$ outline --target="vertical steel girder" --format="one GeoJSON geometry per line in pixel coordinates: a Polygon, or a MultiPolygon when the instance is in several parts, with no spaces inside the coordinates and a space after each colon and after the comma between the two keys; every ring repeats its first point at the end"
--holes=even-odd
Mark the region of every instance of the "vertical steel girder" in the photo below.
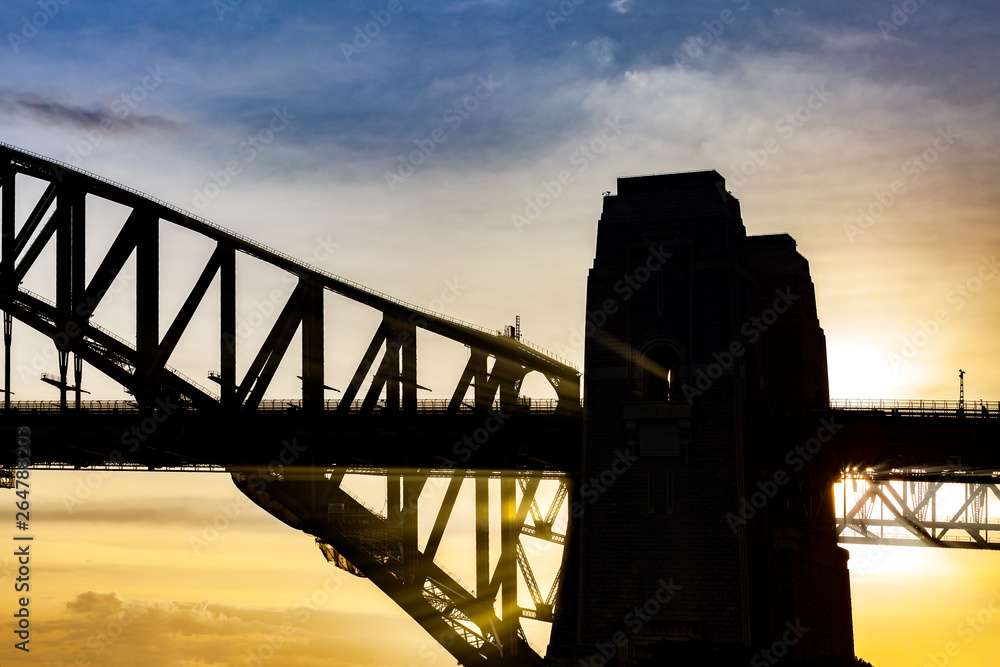
{"type": "Polygon", "coordinates": [[[866,475],[851,475],[843,479],[842,515],[837,518],[838,540],[843,543],[941,547],[1000,550],[1000,522],[989,519],[989,501],[991,497],[1000,502],[1000,488],[994,482],[955,482],[947,484],[938,480],[920,481],[916,478],[906,479],[874,479],[866,475]],[[939,496],[946,486],[964,486],[966,499],[957,509],[945,510],[939,496]],[[861,487],[860,495],[852,502],[856,487],[861,487]],[[939,509],[949,513],[940,519],[937,515],[939,509]]]}
{"type": "Polygon", "coordinates": [[[8,312],[4,312],[4,340],[5,360],[4,399],[4,411],[10,411],[10,399],[11,395],[10,386],[10,380],[12,336],[12,315],[8,312]]]}
{"type": "MultiPolygon", "coordinates": [[[[0,275],[4,276],[0,288],[7,289],[16,288],[13,278],[14,259],[16,255],[15,249],[16,230],[15,225],[15,185],[16,171],[9,162],[0,165],[0,241],[2,245],[0,252],[0,275]]],[[[49,189],[54,193],[54,186],[49,185],[49,189]]]]}
{"type": "Polygon", "coordinates": [[[476,477],[475,482],[475,510],[476,570],[476,591],[483,591],[488,588],[490,581],[490,573],[489,569],[491,560],[489,543],[490,531],[489,477],[476,477]]]}
{"type": "MultiPolygon", "coordinates": [[[[493,590],[500,589],[502,626],[501,637],[505,645],[513,648],[513,655],[516,655],[517,643],[517,633],[520,628],[520,608],[517,601],[517,549],[519,545],[520,526],[524,523],[525,514],[518,523],[516,496],[516,480],[510,475],[500,478],[500,496],[501,528],[500,533],[501,547],[500,556],[491,586],[493,590]]],[[[522,504],[530,507],[533,496],[533,492],[531,497],[525,496],[522,504]]],[[[535,489],[539,479],[534,478],[535,489]]]]}
{"type": "MultiPolygon", "coordinates": [[[[15,234],[15,182],[16,172],[9,163],[0,165],[0,245],[0,292],[6,292],[16,288],[17,284],[13,282],[14,259],[16,255],[14,250],[15,234]]],[[[11,313],[4,311],[4,411],[10,411],[12,324],[11,313]]]]}
{"type": "Polygon", "coordinates": [[[322,412],[324,400],[324,332],[323,287],[315,283],[305,282],[303,288],[302,307],[302,407],[308,413],[322,412]]]}
{"type": "Polygon", "coordinates": [[[237,305],[236,278],[236,251],[233,246],[220,243],[217,250],[219,254],[220,292],[220,400],[223,410],[234,411],[237,405],[236,397],[237,305]]]}
{"type": "Polygon", "coordinates": [[[160,393],[156,387],[149,387],[154,378],[149,374],[155,364],[159,345],[159,219],[150,215],[140,215],[136,228],[136,328],[137,374],[142,385],[151,389],[143,398],[151,405],[154,397],[160,393]]]}

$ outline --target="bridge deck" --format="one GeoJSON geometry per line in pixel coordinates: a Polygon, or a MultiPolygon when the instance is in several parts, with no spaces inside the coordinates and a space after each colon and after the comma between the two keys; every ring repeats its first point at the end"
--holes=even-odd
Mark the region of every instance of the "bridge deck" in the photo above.
{"type": "MultiPolygon", "coordinates": [[[[995,419],[1000,418],[1000,401],[970,401],[963,404],[957,401],[918,399],[835,399],[830,401],[830,408],[839,412],[878,415],[884,416],[962,418],[974,419],[987,418],[995,419]]],[[[94,399],[82,401],[79,411],[98,413],[138,413],[139,409],[135,400],[106,400],[94,399]]],[[[11,401],[11,411],[18,413],[57,413],[62,411],[59,401],[37,400],[11,401]]],[[[256,411],[270,412],[294,410],[302,408],[302,400],[297,398],[263,399],[256,411]]],[[[517,400],[519,407],[540,414],[551,414],[556,411],[558,400],[521,397],[517,400]]],[[[447,412],[449,401],[445,399],[422,399],[417,402],[417,411],[423,413],[441,414],[447,412]]],[[[323,411],[334,411],[339,409],[341,401],[337,399],[328,399],[323,402],[323,411]]],[[[363,401],[353,400],[349,411],[360,411],[363,401]]],[[[473,412],[473,405],[463,403],[462,412],[473,412]]],[[[495,401],[493,409],[500,410],[500,401],[495,401]]],[[[385,401],[379,401],[378,406],[384,409],[385,401]]],[[[71,404],[68,410],[77,411],[71,404]]]]}

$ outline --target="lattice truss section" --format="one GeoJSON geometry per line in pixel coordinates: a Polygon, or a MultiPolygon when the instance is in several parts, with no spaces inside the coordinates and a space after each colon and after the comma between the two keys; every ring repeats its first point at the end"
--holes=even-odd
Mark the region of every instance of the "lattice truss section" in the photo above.
{"type": "Polygon", "coordinates": [[[945,479],[916,472],[906,472],[885,476],[877,476],[869,472],[847,471],[843,475],[837,500],[837,535],[841,543],[945,547],[975,549],[1000,549],[1000,517],[1000,488],[992,475],[971,477],[966,481],[957,476],[945,479]]]}
{"type": "Polygon", "coordinates": [[[381,470],[339,469],[316,481],[270,480],[265,491],[253,488],[237,474],[233,478],[243,491],[279,519],[314,535],[323,554],[330,563],[356,576],[367,577],[419,623],[463,665],[501,663],[516,658],[519,664],[534,664],[542,659],[527,641],[521,618],[551,623],[561,580],[568,479],[559,473],[511,473],[459,471],[408,471],[404,474],[381,470]],[[474,585],[467,585],[441,564],[443,550],[453,557],[457,550],[474,557],[474,585]],[[541,561],[546,551],[546,577],[537,576],[532,560],[541,561]],[[352,484],[363,473],[369,494],[359,494],[352,484]],[[429,519],[430,530],[421,530],[420,516],[429,519]],[[371,489],[385,488],[372,499],[371,489]],[[557,545],[554,552],[544,545],[557,545]],[[461,503],[462,497],[475,503],[461,503]],[[384,502],[382,511],[374,507],[384,502]]]}
{"type": "Polygon", "coordinates": [[[558,394],[557,412],[579,412],[579,372],[571,365],[520,339],[423,309],[322,270],[168,204],[106,179],[0,143],[0,310],[4,310],[5,409],[10,409],[12,325],[14,318],[52,340],[58,353],[58,372],[40,378],[59,389],[62,409],[74,393],[76,408],[81,408],[83,362],[124,387],[140,404],[152,406],[163,396],[180,396],[196,408],[257,411],[297,333],[301,341],[301,364],[293,360],[302,388],[294,406],[310,413],[331,409],[369,413],[379,410],[416,414],[418,390],[427,390],[418,377],[417,344],[426,331],[469,347],[468,363],[446,402],[449,414],[465,409],[489,410],[497,401],[504,410],[516,407],[525,375],[539,371],[558,394]],[[381,313],[381,319],[349,382],[337,389],[326,384],[325,343],[330,333],[324,306],[328,293],[381,313]],[[171,366],[182,342],[198,338],[207,356],[210,390],[171,366]],[[237,314],[286,283],[292,285],[290,295],[266,306],[275,316],[261,318],[262,341],[244,338],[237,314]],[[119,336],[94,322],[99,308],[119,322],[134,321],[135,335],[119,336]],[[109,307],[114,284],[133,284],[135,296],[109,307]],[[334,405],[325,399],[328,391],[342,392],[334,405]],[[184,243],[183,256],[166,253],[184,243]],[[237,347],[245,359],[237,373],[237,347]],[[237,263],[242,275],[237,297],[237,263]],[[42,294],[25,289],[37,283],[42,294]],[[54,275],[54,290],[48,284],[50,270],[54,275]],[[207,259],[193,259],[197,248],[207,259]]]}

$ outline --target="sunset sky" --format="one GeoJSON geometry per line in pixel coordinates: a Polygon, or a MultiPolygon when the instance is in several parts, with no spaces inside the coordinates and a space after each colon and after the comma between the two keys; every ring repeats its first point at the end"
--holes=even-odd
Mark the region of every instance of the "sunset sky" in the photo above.
{"type": "MultiPolygon", "coordinates": [[[[965,369],[967,398],[1000,400],[1000,224],[1000,72],[1000,23],[994,3],[727,0],[683,3],[624,0],[295,2],[204,0],[196,3],[65,0],[8,0],[0,10],[0,141],[61,160],[155,196],[326,270],[426,308],[500,330],[520,314],[525,338],[581,365],[585,280],[593,256],[603,191],[615,192],[617,176],[716,169],[739,200],[748,234],[790,233],[810,265],[830,360],[832,397],[958,399],[958,368],[965,369]],[[566,170],[572,179],[557,191],[552,184],[566,170]]],[[[371,585],[329,568],[310,539],[250,507],[202,553],[189,544],[239,493],[224,475],[117,474],[97,479],[82,471],[34,474],[35,559],[31,661],[14,654],[5,629],[1,664],[65,665],[82,655],[93,664],[241,665],[291,618],[295,628],[269,665],[446,665],[454,662],[371,585]],[[119,638],[98,640],[121,618],[132,619],[119,638]]],[[[956,628],[1000,590],[1000,555],[894,548],[852,576],[857,654],[879,667],[922,666],[950,640],[962,642],[952,667],[993,664],[1000,641],[1000,618],[966,644],[956,628]]],[[[330,297],[327,382],[342,389],[373,331],[378,316],[330,297]]],[[[169,320],[212,248],[187,236],[164,231],[164,322],[169,320]]],[[[37,372],[56,372],[55,361],[34,362],[46,341],[15,324],[17,399],[56,398],[37,372]]],[[[433,341],[420,354],[434,398],[446,395],[461,351],[433,341]]],[[[172,363],[201,382],[216,363],[196,336],[183,340],[172,363]]],[[[240,294],[289,293],[279,274],[241,264],[240,294]]],[[[88,224],[96,252],[111,242],[124,211],[94,205],[88,224]]],[[[109,303],[97,321],[130,338],[135,317],[109,303]]],[[[96,397],[121,398],[121,388],[88,370],[84,382],[96,397]]],[[[51,258],[44,257],[25,285],[43,293],[51,286],[51,258]]],[[[0,557],[0,611],[13,604],[8,558],[0,557]]],[[[290,366],[276,379],[272,398],[292,395],[298,383],[290,366]]],[[[262,295],[240,305],[243,320],[268,309],[262,295]]],[[[251,327],[240,363],[266,331],[251,327]]],[[[118,307],[129,303],[127,282],[119,284],[118,307]]],[[[32,202],[18,201],[21,220],[32,202]]],[[[871,554],[852,546],[856,561],[871,554]]]]}

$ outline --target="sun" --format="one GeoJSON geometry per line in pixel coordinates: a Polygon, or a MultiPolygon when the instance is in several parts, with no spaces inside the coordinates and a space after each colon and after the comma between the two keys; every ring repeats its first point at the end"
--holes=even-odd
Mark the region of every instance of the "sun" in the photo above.
{"type": "Polygon", "coordinates": [[[874,348],[851,344],[838,345],[834,344],[829,346],[827,354],[830,391],[831,399],[869,399],[905,397],[905,377],[907,369],[893,369],[887,355],[874,348]]]}

